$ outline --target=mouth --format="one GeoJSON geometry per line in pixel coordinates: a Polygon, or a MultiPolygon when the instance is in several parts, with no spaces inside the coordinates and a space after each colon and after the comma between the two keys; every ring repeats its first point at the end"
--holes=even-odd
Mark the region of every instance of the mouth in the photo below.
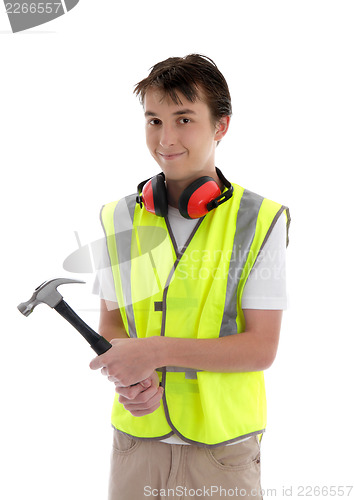
{"type": "Polygon", "coordinates": [[[167,161],[176,159],[180,157],[184,154],[184,152],[178,153],[171,153],[167,154],[159,152],[158,153],[158,154],[162,159],[167,160],[167,161]]]}

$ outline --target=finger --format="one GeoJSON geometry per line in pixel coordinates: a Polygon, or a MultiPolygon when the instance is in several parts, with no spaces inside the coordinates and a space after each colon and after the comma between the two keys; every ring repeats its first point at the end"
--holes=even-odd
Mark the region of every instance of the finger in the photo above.
{"type": "Polygon", "coordinates": [[[149,377],[144,380],[143,379],[140,383],[144,388],[148,388],[152,386],[158,387],[160,382],[159,377],[156,371],[154,371],[149,377]]]}
{"type": "Polygon", "coordinates": [[[131,411],[130,412],[133,416],[138,417],[150,414],[157,410],[160,406],[160,401],[159,403],[155,405],[155,406],[145,410],[138,410],[134,409],[131,411]]]}
{"type": "MultiPolygon", "coordinates": [[[[104,354],[101,355],[96,357],[90,362],[89,366],[92,370],[96,370],[103,367],[105,364],[106,363],[102,360],[106,359],[104,356],[104,354]]],[[[123,339],[112,339],[110,342],[112,346],[115,345],[121,341],[123,339]]]]}
{"type": "Polygon", "coordinates": [[[152,384],[152,380],[151,377],[148,378],[140,382],[140,385],[145,389],[149,388],[149,386],[150,388],[152,384]]]}
{"type": "Polygon", "coordinates": [[[161,400],[163,393],[163,388],[161,387],[156,391],[152,389],[145,391],[139,395],[134,400],[130,400],[121,395],[119,398],[119,402],[122,403],[127,410],[136,409],[143,410],[148,409],[157,404],[161,400]]]}
{"type": "Polygon", "coordinates": [[[97,356],[91,361],[89,365],[90,369],[95,370],[96,370],[103,367],[101,366],[105,366],[104,365],[100,356],[97,356]]]}
{"type": "Polygon", "coordinates": [[[126,398],[128,400],[133,400],[142,392],[146,390],[138,384],[133,386],[126,387],[122,387],[119,383],[114,384],[116,385],[115,391],[119,394],[126,398]]]}
{"type": "MultiPolygon", "coordinates": [[[[129,386],[121,384],[118,380],[114,383],[116,383],[116,392],[121,393],[120,389],[122,388],[124,389],[122,393],[122,394],[126,396],[127,390],[129,391],[134,388],[133,393],[133,397],[141,392],[145,390],[153,385],[153,373],[151,376],[141,381],[129,386]]],[[[156,385],[157,387],[159,384],[159,379],[156,385]]]]}
{"type": "Polygon", "coordinates": [[[120,397],[119,400],[122,404],[128,403],[129,402],[135,404],[143,404],[150,400],[155,394],[157,389],[153,388],[150,388],[146,390],[141,390],[138,392],[134,391],[134,387],[132,388],[128,388],[124,391],[119,390],[120,397]]]}

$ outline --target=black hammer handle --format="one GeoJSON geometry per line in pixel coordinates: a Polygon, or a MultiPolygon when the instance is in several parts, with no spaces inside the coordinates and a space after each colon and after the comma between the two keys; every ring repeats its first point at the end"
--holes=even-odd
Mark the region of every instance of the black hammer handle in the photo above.
{"type": "Polygon", "coordinates": [[[78,316],[64,300],[61,300],[54,308],[57,312],[67,320],[70,324],[75,327],[90,345],[93,350],[99,355],[104,353],[109,350],[112,346],[107,340],[92,329],[78,316]]]}

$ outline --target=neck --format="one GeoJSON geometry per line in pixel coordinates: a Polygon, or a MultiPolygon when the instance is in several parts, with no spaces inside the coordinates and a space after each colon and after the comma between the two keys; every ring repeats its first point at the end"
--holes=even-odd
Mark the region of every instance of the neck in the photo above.
{"type": "Polygon", "coordinates": [[[184,190],[189,184],[190,183],[185,183],[173,181],[168,181],[167,179],[166,183],[168,204],[174,208],[178,208],[178,205],[179,199],[181,195],[184,190]]]}

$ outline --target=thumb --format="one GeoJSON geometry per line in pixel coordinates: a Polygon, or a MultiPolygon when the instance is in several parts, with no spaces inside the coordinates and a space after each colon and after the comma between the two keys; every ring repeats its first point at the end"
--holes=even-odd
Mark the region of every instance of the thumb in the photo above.
{"type": "Polygon", "coordinates": [[[97,355],[90,363],[89,366],[91,370],[96,370],[102,367],[101,362],[101,361],[97,355]]]}
{"type": "Polygon", "coordinates": [[[148,388],[151,386],[151,379],[149,378],[147,379],[146,379],[140,382],[140,384],[143,386],[141,387],[148,388]]]}

